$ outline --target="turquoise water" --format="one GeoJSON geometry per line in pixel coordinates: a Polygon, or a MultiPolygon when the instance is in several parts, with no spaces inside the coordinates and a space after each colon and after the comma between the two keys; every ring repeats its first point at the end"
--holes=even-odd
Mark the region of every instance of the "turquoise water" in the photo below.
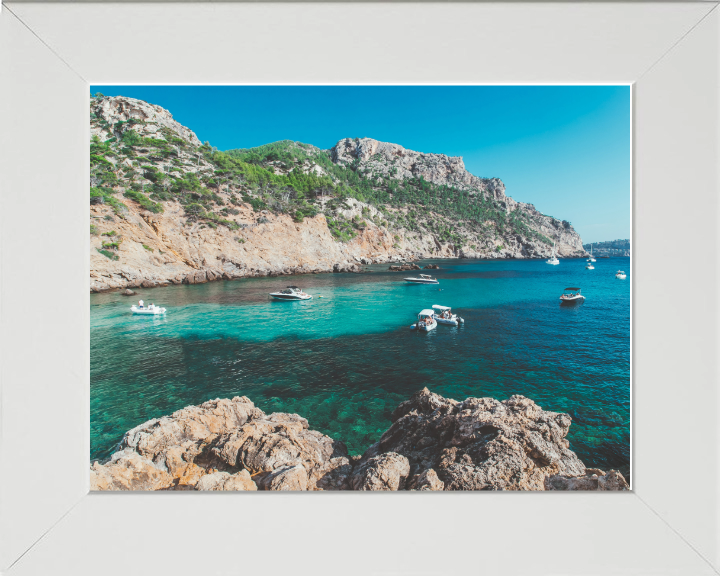
{"type": "Polygon", "coordinates": [[[592,271],[584,269],[585,260],[562,260],[558,267],[539,261],[437,261],[439,285],[413,285],[401,281],[407,273],[388,273],[386,265],[372,266],[367,274],[329,274],[257,279],[141,290],[132,299],[116,293],[91,295],[91,458],[106,458],[125,431],[145,421],[212,398],[246,395],[265,411],[296,412],[309,419],[311,427],[346,442],[351,453],[361,453],[390,426],[389,415],[399,403],[424,386],[439,394],[461,400],[469,396],[491,396],[503,400],[513,394],[525,394],[547,410],[567,412],[573,417],[569,438],[572,447],[589,467],[618,468],[629,475],[630,369],[630,264],[628,258],[599,259],[592,271]],[[466,321],[462,327],[440,326],[429,334],[409,330],[418,311],[434,304],[451,305],[466,321]],[[266,294],[291,284],[303,287],[315,299],[303,302],[271,302],[266,294]],[[140,298],[169,308],[165,317],[130,315],[129,306],[140,298]],[[558,296],[567,286],[580,286],[587,299],[582,305],[559,305],[558,296]],[[613,278],[619,268],[628,272],[628,281],[613,278]]]}

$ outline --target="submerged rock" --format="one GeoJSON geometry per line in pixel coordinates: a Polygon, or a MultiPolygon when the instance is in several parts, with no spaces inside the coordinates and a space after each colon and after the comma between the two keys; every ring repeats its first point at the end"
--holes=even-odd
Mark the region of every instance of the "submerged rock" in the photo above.
{"type": "Polygon", "coordinates": [[[91,490],[306,491],[331,490],[388,491],[406,490],[429,491],[458,490],[626,490],[630,488],[620,472],[589,469],[570,449],[566,437],[572,419],[566,414],[544,411],[531,400],[517,395],[501,402],[491,398],[469,398],[462,402],[445,398],[424,389],[398,406],[391,416],[393,425],[361,456],[349,457],[344,444],[309,428],[308,420],[296,414],[276,413],[267,415],[246,397],[213,400],[179,410],[169,416],[151,420],[127,432],[109,462],[95,462],[90,469],[91,490]]]}
{"type": "Polygon", "coordinates": [[[121,292],[122,295],[127,296],[131,296],[136,294],[136,292],[128,288],[121,292]]]}

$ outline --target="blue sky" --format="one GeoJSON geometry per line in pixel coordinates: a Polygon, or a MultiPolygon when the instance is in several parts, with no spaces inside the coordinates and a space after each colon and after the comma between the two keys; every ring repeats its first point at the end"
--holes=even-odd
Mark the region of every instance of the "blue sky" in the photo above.
{"type": "Polygon", "coordinates": [[[222,150],[251,147],[288,138],[328,149],[344,137],[368,137],[399,144],[411,150],[463,156],[467,170],[480,177],[499,177],[505,182],[507,194],[516,200],[533,204],[544,214],[571,221],[586,243],[630,237],[630,86],[93,86],[90,92],[135,97],[168,109],[177,121],[193,130],[197,136],[222,150]]]}

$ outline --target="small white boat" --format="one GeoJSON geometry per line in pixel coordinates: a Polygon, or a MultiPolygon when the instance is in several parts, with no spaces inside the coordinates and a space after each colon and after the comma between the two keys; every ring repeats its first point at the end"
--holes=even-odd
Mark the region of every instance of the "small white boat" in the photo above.
{"type": "Polygon", "coordinates": [[[560,298],[561,303],[575,303],[584,301],[585,297],[581,293],[581,289],[578,287],[567,287],[564,291],[560,298]]]}
{"type": "Polygon", "coordinates": [[[618,279],[626,279],[626,275],[624,271],[617,271],[615,276],[617,280],[618,279]]]}
{"type": "Polygon", "coordinates": [[[439,284],[438,280],[428,275],[424,274],[420,274],[418,277],[410,278],[403,279],[408,282],[414,283],[427,284],[439,284]]]}
{"type": "Polygon", "coordinates": [[[588,262],[585,268],[589,270],[594,270],[595,268],[592,264],[591,262],[588,262]]]}
{"type": "Polygon", "coordinates": [[[459,324],[464,323],[464,319],[451,312],[451,308],[446,306],[438,305],[434,305],[431,307],[439,313],[435,317],[436,323],[456,326],[459,324]]]}
{"type": "Polygon", "coordinates": [[[590,258],[587,259],[588,262],[596,262],[596,260],[593,256],[592,254],[592,250],[593,248],[591,243],[591,253],[590,258]]]}
{"type": "Polygon", "coordinates": [[[157,307],[152,304],[146,307],[147,306],[132,305],[131,308],[132,313],[136,314],[153,315],[163,314],[166,312],[166,308],[162,307],[157,307]]]}
{"type": "Polygon", "coordinates": [[[431,331],[437,327],[437,323],[435,319],[434,310],[424,309],[418,315],[418,323],[411,325],[411,329],[416,329],[427,332],[431,331]]]}
{"type": "Polygon", "coordinates": [[[307,300],[312,299],[312,295],[307,294],[300,288],[296,286],[289,286],[284,290],[268,294],[273,298],[279,300],[307,300]]]}
{"type": "Polygon", "coordinates": [[[556,255],[555,246],[555,241],[553,244],[553,250],[551,258],[546,261],[547,264],[554,265],[559,265],[560,261],[558,259],[556,255]]]}

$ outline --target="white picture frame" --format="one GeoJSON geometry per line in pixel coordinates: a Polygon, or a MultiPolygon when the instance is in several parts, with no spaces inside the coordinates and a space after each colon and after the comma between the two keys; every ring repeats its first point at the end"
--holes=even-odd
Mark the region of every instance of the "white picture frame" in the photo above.
{"type": "Polygon", "coordinates": [[[0,536],[0,572],[14,576],[49,574],[324,574],[441,575],[460,574],[525,575],[707,575],[720,573],[718,390],[718,197],[720,145],[720,15],[716,2],[618,3],[313,3],[6,3],[0,13],[0,536]],[[406,493],[402,494],[314,493],[89,493],[89,261],[88,218],[89,156],[88,117],[90,84],[237,84],[633,84],[633,166],[632,493],[406,493]]]}

